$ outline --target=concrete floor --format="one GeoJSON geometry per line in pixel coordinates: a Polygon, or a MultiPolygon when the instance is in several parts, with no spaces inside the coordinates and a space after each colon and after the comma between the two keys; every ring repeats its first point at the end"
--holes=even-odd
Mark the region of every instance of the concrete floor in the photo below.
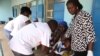
{"type": "Polygon", "coordinates": [[[4,25],[2,24],[0,24],[0,40],[3,50],[3,55],[6,56],[14,56],[9,47],[7,39],[6,40],[5,36],[3,32],[3,29],[4,25]]]}

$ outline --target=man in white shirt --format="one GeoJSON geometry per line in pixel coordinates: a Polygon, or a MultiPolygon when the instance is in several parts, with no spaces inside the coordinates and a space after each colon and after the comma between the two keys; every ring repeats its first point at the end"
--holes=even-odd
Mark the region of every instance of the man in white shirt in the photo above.
{"type": "Polygon", "coordinates": [[[10,34],[13,29],[13,20],[9,21],[4,27],[4,32],[8,40],[10,40],[12,37],[10,34]]]}
{"type": "Polygon", "coordinates": [[[28,23],[25,22],[29,20],[28,16],[29,17],[30,14],[31,16],[31,12],[30,8],[26,7],[22,7],[21,10],[20,15],[15,18],[14,21],[13,25],[13,29],[11,33],[12,36],[14,36],[18,30],[19,30],[28,23]]]}
{"type": "Polygon", "coordinates": [[[46,52],[46,48],[47,48],[51,45],[49,44],[51,37],[51,33],[55,31],[57,29],[58,25],[58,23],[54,20],[49,20],[51,21],[46,22],[48,23],[36,22],[29,24],[21,29],[21,30],[18,31],[16,35],[14,35],[10,42],[10,47],[13,52],[15,56],[32,56],[34,54],[32,50],[32,48],[34,48],[40,45],[42,45],[42,51],[45,52],[46,52]]]}

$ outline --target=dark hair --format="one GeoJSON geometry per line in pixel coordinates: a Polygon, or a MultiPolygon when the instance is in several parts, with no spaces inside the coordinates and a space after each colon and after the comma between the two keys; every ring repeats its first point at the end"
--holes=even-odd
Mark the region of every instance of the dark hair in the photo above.
{"type": "Polygon", "coordinates": [[[58,24],[61,25],[65,28],[65,31],[64,29],[65,33],[68,28],[67,22],[63,21],[62,21],[58,24]]]}
{"type": "Polygon", "coordinates": [[[75,4],[73,5],[78,6],[78,8],[80,11],[83,7],[81,3],[80,4],[79,0],[68,0],[66,4],[67,5],[70,3],[75,4]]]}
{"type": "Polygon", "coordinates": [[[58,25],[58,22],[57,21],[52,19],[53,20],[51,20],[46,23],[51,24],[58,25]]]}
{"type": "Polygon", "coordinates": [[[53,20],[51,20],[47,22],[50,28],[54,30],[53,31],[57,28],[58,26],[58,22],[57,21],[52,19],[53,20]],[[52,28],[56,28],[54,29],[52,28]]]}
{"type": "Polygon", "coordinates": [[[67,50],[69,50],[70,52],[71,48],[71,39],[69,38],[65,38],[64,41],[64,45],[66,45],[67,43],[67,48],[66,46],[67,50]],[[70,44],[68,44],[68,43],[69,43],[70,44]]]}
{"type": "Polygon", "coordinates": [[[65,43],[67,41],[71,42],[71,38],[64,38],[65,43]]]}
{"type": "Polygon", "coordinates": [[[23,7],[21,8],[21,12],[19,13],[24,14],[26,12],[30,14],[31,14],[31,12],[30,8],[25,6],[26,7],[23,7]]]}

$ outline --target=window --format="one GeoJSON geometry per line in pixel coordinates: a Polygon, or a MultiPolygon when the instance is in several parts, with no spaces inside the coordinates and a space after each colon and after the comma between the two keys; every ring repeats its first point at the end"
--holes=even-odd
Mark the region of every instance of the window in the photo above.
{"type": "Polygon", "coordinates": [[[40,21],[43,21],[44,15],[44,9],[43,0],[35,0],[33,1],[32,2],[32,7],[31,5],[32,14],[32,18],[33,22],[37,17],[40,21]]]}
{"type": "Polygon", "coordinates": [[[64,5],[65,3],[60,0],[61,1],[56,0],[58,1],[55,0],[54,5],[53,14],[53,18],[59,22],[64,20],[64,5]]]}

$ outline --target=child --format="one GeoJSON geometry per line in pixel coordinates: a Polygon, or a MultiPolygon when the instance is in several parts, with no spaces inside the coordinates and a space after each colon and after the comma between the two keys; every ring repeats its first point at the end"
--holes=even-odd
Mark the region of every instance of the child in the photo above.
{"type": "Polygon", "coordinates": [[[52,48],[50,52],[51,54],[50,56],[56,56],[57,55],[57,56],[61,56],[64,53],[61,50],[66,47],[64,47],[63,42],[65,40],[63,39],[64,35],[68,28],[67,23],[65,21],[60,22],[58,29],[55,32],[54,34],[53,37],[55,37],[55,39],[52,42],[55,42],[53,43],[52,48]],[[61,41],[57,42],[58,41],[58,38],[61,41]],[[57,43],[56,42],[57,42],[57,43]],[[56,43],[56,44],[55,43],[56,43]]]}
{"type": "Polygon", "coordinates": [[[53,47],[51,54],[51,56],[70,56],[72,54],[71,47],[71,39],[67,38],[61,38],[61,40],[57,42],[58,43],[54,46],[56,47],[53,47]]]}
{"type": "Polygon", "coordinates": [[[71,39],[70,38],[66,38],[64,41],[65,50],[64,51],[62,55],[63,56],[71,56],[72,55],[71,46],[71,39]]]}

